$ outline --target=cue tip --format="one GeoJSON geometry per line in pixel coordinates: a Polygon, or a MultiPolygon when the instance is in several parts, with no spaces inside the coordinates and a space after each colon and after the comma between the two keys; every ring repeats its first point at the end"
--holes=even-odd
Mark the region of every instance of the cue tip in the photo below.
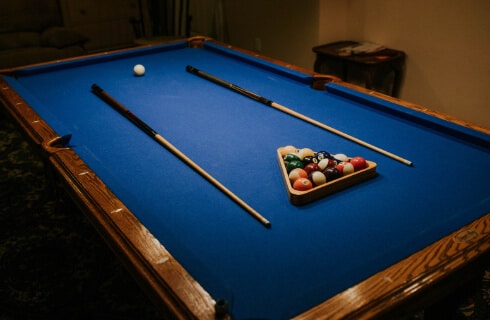
{"type": "Polygon", "coordinates": [[[409,160],[397,157],[393,159],[400,161],[405,164],[411,167],[413,167],[413,162],[409,160]]]}

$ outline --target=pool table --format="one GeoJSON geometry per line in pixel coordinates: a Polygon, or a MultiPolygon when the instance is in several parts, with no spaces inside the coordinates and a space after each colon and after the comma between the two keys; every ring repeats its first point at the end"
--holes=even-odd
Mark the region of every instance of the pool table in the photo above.
{"type": "Polygon", "coordinates": [[[207,38],[197,37],[1,71],[0,101],[6,114],[14,120],[45,159],[58,181],[84,212],[153,300],[178,318],[288,319],[322,319],[380,317],[390,314],[401,314],[434,301],[462,281],[487,260],[490,250],[490,131],[410,103],[344,83],[333,76],[321,75],[207,38]],[[363,157],[377,164],[375,176],[300,206],[289,201],[277,159],[277,149],[287,145],[363,157]],[[175,147],[178,151],[272,223],[265,227],[240,205],[203,175],[110,106],[91,90],[95,83],[175,147]],[[342,136],[326,130],[186,71],[188,64],[345,133],[411,161],[411,166],[342,136]],[[147,70],[143,76],[134,76],[133,65],[143,64],[147,70]]]}

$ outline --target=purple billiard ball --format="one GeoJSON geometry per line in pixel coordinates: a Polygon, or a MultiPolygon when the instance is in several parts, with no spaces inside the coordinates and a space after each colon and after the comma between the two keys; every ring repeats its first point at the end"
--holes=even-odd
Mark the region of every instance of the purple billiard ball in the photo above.
{"type": "Polygon", "coordinates": [[[339,178],[342,177],[342,173],[335,167],[327,167],[324,171],[323,169],[323,173],[326,177],[328,182],[339,178]]]}

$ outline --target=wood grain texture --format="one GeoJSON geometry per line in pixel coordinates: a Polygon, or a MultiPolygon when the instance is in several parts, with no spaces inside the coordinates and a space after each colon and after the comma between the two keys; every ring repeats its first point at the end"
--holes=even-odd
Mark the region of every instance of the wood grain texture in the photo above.
{"type": "Polygon", "coordinates": [[[40,147],[43,141],[50,141],[58,136],[50,126],[46,124],[36,112],[11,88],[4,79],[0,77],[0,102],[5,108],[8,113],[21,128],[23,133],[27,135],[29,139],[35,146],[40,147]]]}
{"type": "Polygon", "coordinates": [[[132,213],[83,162],[72,150],[65,150],[53,154],[50,159],[53,166],[59,174],[62,181],[74,200],[85,213],[96,228],[113,250],[125,264],[149,295],[160,305],[163,301],[177,318],[188,319],[214,319],[214,308],[215,302],[209,295],[187,272],[132,213]]]}
{"type": "Polygon", "coordinates": [[[486,215],[394,265],[374,275],[362,282],[336,295],[330,299],[310,310],[294,318],[295,320],[314,319],[364,319],[380,317],[425,290],[430,286],[434,286],[445,279],[453,272],[488,253],[490,249],[490,212],[486,215]]]}

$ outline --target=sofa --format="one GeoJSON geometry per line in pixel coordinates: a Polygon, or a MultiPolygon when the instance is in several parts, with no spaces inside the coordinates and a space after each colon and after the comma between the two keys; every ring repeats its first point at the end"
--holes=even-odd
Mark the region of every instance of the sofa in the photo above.
{"type": "Polygon", "coordinates": [[[83,35],[73,30],[63,27],[63,20],[58,0],[16,0],[14,1],[0,1],[0,69],[5,69],[83,55],[87,53],[83,46],[88,39],[83,35]]]}

